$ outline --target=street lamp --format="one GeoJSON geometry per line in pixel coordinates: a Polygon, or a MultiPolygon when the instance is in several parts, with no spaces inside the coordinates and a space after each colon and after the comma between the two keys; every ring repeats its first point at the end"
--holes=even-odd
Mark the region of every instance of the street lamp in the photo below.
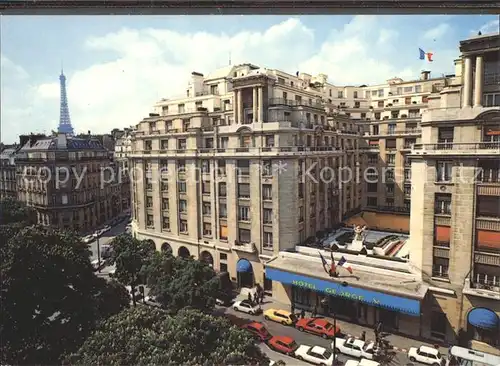
{"type": "Polygon", "coordinates": [[[100,237],[98,234],[97,239],[97,249],[98,265],[97,263],[98,268],[98,272],[101,273],[101,261],[100,244],[100,240],[99,242],[100,237]]]}

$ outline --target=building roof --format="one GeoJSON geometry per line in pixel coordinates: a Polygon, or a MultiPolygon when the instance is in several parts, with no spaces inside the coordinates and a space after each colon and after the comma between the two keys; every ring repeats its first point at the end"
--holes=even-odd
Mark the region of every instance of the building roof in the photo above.
{"type": "Polygon", "coordinates": [[[234,68],[234,66],[230,65],[232,66],[228,66],[220,68],[215,70],[206,76],[205,80],[211,80],[216,79],[225,78],[232,75],[232,72],[234,68]]]}
{"type": "Polygon", "coordinates": [[[40,139],[35,141],[29,141],[19,150],[23,152],[36,151],[45,151],[68,150],[106,150],[105,148],[99,140],[92,138],[84,139],[86,138],[79,138],[67,136],[60,141],[64,143],[58,144],[58,136],[49,137],[40,139]]]}
{"type": "MultiPolygon", "coordinates": [[[[422,299],[425,295],[428,289],[428,285],[422,282],[417,275],[410,273],[406,273],[357,264],[352,263],[347,259],[353,271],[353,275],[344,275],[342,271],[338,278],[331,278],[324,270],[319,255],[315,257],[294,253],[280,252],[278,256],[265,264],[266,268],[269,267],[288,272],[291,272],[336,283],[340,283],[345,282],[354,287],[375,291],[408,297],[422,299]]],[[[329,256],[322,254],[326,258],[329,256]]]]}
{"type": "Polygon", "coordinates": [[[18,148],[5,148],[0,154],[0,159],[8,159],[10,158],[17,152],[18,148]]]}

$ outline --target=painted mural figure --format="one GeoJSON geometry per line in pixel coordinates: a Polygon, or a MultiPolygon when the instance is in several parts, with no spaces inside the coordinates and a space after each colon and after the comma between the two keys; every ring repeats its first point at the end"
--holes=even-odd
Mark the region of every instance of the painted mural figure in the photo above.
{"type": "Polygon", "coordinates": [[[366,226],[361,227],[360,225],[354,225],[353,228],[355,234],[354,241],[362,241],[363,239],[363,234],[367,228],[366,226]]]}

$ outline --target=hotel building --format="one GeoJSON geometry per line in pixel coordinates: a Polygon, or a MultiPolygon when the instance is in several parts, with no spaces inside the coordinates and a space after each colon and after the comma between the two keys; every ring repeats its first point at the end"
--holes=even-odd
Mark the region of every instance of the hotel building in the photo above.
{"type": "Polygon", "coordinates": [[[498,283],[500,277],[498,176],[499,146],[499,35],[488,35],[461,42],[461,57],[455,61],[456,74],[433,79],[426,71],[419,80],[408,82],[395,78],[380,86],[334,87],[326,82],[326,75],[289,74],[248,65],[231,66],[206,77],[195,72],[183,99],[159,101],[151,115],[139,123],[133,137],[130,164],[136,174],[133,185],[133,231],[138,238],[153,240],[158,249],[173,251],[175,255],[192,256],[208,262],[218,270],[228,272],[240,288],[262,283],[277,301],[308,310],[328,299],[324,312],[368,326],[382,320],[385,330],[440,342],[455,342],[460,329],[475,348],[498,354],[500,301],[498,283]],[[315,178],[327,170],[323,167],[361,169],[373,167],[369,181],[314,183],[315,178]],[[332,251],[320,249],[325,258],[346,258],[354,274],[339,268],[339,277],[332,278],[323,270],[317,249],[308,246],[315,238],[332,251]],[[369,227],[357,236],[351,228],[340,228],[340,223],[369,227]],[[462,181],[457,178],[470,177],[477,173],[480,181],[462,181]]]}
{"type": "Polygon", "coordinates": [[[4,148],[0,155],[0,199],[9,198],[16,198],[17,195],[16,178],[15,159],[18,146],[4,148]]]}

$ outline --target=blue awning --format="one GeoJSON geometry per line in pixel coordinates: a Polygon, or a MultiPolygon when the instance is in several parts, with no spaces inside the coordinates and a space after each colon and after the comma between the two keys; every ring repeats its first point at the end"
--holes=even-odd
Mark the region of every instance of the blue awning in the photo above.
{"type": "Polygon", "coordinates": [[[237,272],[242,273],[240,272],[251,273],[253,272],[253,270],[251,263],[248,260],[244,259],[240,259],[237,264],[237,272]]]}
{"type": "Polygon", "coordinates": [[[420,316],[420,301],[413,299],[392,295],[380,292],[360,288],[353,286],[344,287],[341,283],[329,281],[279,270],[274,268],[266,267],[266,278],[275,281],[290,285],[324,293],[330,296],[340,297],[351,300],[365,303],[374,306],[385,308],[397,312],[413,316],[420,316]]]}
{"type": "Polygon", "coordinates": [[[468,322],[472,325],[479,328],[486,329],[493,329],[491,330],[497,329],[500,323],[499,317],[496,313],[489,309],[483,308],[475,308],[469,312],[468,317],[468,322]]]}

